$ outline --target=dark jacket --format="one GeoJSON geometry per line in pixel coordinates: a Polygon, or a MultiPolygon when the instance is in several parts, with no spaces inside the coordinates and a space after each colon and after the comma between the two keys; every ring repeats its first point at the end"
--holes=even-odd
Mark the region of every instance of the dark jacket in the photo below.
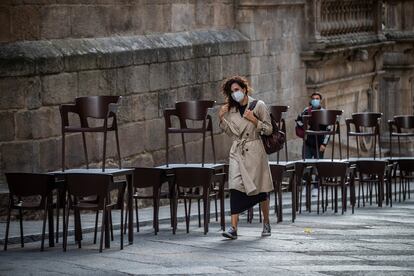
{"type": "MultiPolygon", "coordinates": [[[[309,147],[313,147],[317,146],[314,144],[318,143],[318,149],[320,145],[327,145],[329,141],[330,137],[330,135],[317,135],[319,136],[313,135],[308,135],[305,141],[306,145],[311,146],[309,147]]],[[[309,115],[309,110],[321,110],[325,109],[321,107],[317,109],[314,109],[308,106],[304,109],[302,113],[297,117],[296,122],[298,126],[303,127],[303,116],[305,115],[309,115]]],[[[324,125],[320,125],[320,130],[330,130],[329,126],[324,125]]],[[[311,130],[314,130],[311,125],[311,130]]]]}

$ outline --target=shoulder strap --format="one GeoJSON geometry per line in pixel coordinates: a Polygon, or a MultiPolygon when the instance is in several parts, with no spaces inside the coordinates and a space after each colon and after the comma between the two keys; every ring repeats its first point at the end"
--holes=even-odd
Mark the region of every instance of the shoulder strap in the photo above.
{"type": "Polygon", "coordinates": [[[253,100],[255,101],[251,102],[248,108],[249,110],[253,110],[257,104],[258,100],[253,100]]]}

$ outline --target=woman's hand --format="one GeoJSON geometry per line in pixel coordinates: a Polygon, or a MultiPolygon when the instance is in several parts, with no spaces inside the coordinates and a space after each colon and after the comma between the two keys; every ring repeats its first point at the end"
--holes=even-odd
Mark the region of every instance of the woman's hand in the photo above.
{"type": "Polygon", "coordinates": [[[219,111],[219,118],[221,122],[223,118],[225,113],[227,113],[229,111],[228,104],[224,104],[223,107],[222,105],[219,111]]]}
{"type": "Polygon", "coordinates": [[[257,126],[258,122],[258,120],[254,114],[252,110],[247,109],[244,113],[243,117],[250,121],[256,126],[257,126]]]}

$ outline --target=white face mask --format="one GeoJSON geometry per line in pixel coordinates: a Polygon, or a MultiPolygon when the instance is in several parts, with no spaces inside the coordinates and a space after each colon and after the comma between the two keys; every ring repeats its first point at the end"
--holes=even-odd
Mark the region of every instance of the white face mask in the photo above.
{"type": "Polygon", "coordinates": [[[242,91],[238,90],[234,92],[231,95],[234,100],[239,103],[244,99],[245,95],[242,91]]]}

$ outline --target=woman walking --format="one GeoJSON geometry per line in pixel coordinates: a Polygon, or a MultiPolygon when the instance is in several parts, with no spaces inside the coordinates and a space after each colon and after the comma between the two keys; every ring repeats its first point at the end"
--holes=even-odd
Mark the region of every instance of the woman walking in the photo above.
{"type": "Polygon", "coordinates": [[[226,103],[221,108],[219,112],[220,126],[226,134],[233,138],[233,142],[230,150],[229,161],[229,181],[231,213],[231,226],[227,231],[223,233],[224,238],[237,239],[237,230],[239,214],[260,202],[261,209],[263,214],[263,227],[262,236],[271,236],[271,229],[269,221],[269,201],[268,194],[273,188],[270,170],[268,162],[268,158],[263,146],[260,135],[270,135],[272,131],[270,115],[264,101],[258,101],[252,111],[249,107],[256,100],[249,96],[251,90],[246,79],[240,76],[235,76],[224,81],[222,88],[226,103]]]}

